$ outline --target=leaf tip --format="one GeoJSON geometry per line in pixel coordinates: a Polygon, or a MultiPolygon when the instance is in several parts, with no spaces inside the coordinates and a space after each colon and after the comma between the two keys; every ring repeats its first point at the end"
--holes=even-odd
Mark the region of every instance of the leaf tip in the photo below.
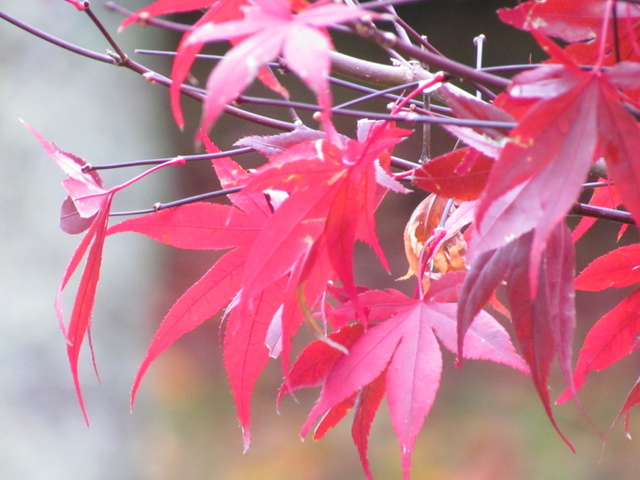
{"type": "Polygon", "coordinates": [[[251,437],[249,429],[242,426],[241,426],[243,441],[243,454],[245,454],[249,450],[251,441],[251,437]]]}

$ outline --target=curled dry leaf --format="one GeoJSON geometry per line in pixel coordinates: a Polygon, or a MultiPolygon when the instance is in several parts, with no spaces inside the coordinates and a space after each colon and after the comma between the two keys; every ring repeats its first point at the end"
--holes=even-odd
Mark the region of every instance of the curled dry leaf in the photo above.
{"type": "Polygon", "coordinates": [[[437,230],[440,224],[448,199],[433,193],[424,199],[414,211],[405,228],[404,235],[405,254],[409,263],[409,269],[407,273],[402,279],[407,279],[421,271],[425,271],[423,282],[424,291],[426,291],[432,279],[450,271],[459,271],[468,269],[465,258],[466,250],[466,242],[460,230],[453,232],[441,231],[439,241],[437,230]],[[428,262],[428,268],[421,268],[421,257],[423,262],[428,262]],[[427,248],[435,249],[435,254],[424,250],[427,248]]]}

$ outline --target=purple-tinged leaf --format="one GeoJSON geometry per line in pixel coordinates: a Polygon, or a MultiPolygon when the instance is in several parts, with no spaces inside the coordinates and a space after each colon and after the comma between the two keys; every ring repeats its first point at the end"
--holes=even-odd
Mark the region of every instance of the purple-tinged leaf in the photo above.
{"type": "Polygon", "coordinates": [[[253,148],[257,151],[269,158],[270,158],[288,148],[303,142],[319,140],[325,138],[326,134],[321,131],[312,129],[303,125],[294,131],[275,135],[265,136],[254,135],[246,136],[237,141],[233,146],[249,147],[253,148]]]}

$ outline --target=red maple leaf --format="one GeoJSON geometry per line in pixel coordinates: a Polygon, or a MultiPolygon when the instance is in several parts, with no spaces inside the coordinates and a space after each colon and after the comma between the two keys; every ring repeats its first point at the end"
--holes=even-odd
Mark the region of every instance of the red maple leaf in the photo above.
{"type": "Polygon", "coordinates": [[[419,187],[445,197],[466,200],[476,200],[485,188],[489,174],[494,163],[493,159],[471,148],[467,147],[450,152],[429,160],[413,172],[413,183],[419,187]]]}
{"type": "MultiPolygon", "coordinates": [[[[302,353],[299,362],[305,365],[321,365],[317,368],[308,368],[296,373],[294,387],[316,385],[325,376],[321,393],[301,431],[303,437],[315,422],[329,411],[341,417],[345,403],[352,405],[358,394],[363,402],[356,413],[357,431],[354,437],[362,458],[365,470],[370,478],[366,458],[366,439],[370,424],[383,392],[387,398],[393,426],[402,450],[404,478],[408,478],[412,452],[417,434],[430,410],[440,383],[442,359],[437,337],[451,352],[456,350],[456,304],[438,301],[444,290],[450,291],[451,285],[446,276],[432,284],[425,299],[412,299],[395,290],[365,292],[359,295],[359,304],[367,311],[369,322],[374,325],[348,345],[348,355],[315,345],[302,353]],[[323,350],[324,358],[318,353],[323,350]]],[[[495,319],[485,312],[480,312],[467,336],[465,354],[466,358],[489,360],[508,365],[523,372],[529,372],[525,363],[515,352],[506,332],[495,319]]],[[[330,314],[352,319],[356,309],[352,301],[333,310],[330,314]]],[[[350,334],[358,334],[352,327],[346,327],[350,334]]],[[[453,274],[460,281],[462,276],[453,274]]]]}
{"type": "Polygon", "coordinates": [[[552,42],[534,31],[537,41],[562,64],[547,65],[515,77],[508,93],[515,103],[522,99],[536,99],[512,131],[491,173],[478,207],[476,221],[477,234],[469,247],[472,253],[495,249],[532,230],[534,234],[529,262],[530,268],[532,295],[535,294],[538,266],[546,240],[575,202],[592,163],[600,157],[604,158],[609,171],[621,194],[625,205],[635,218],[640,218],[640,193],[636,187],[640,179],[640,165],[634,153],[640,149],[640,130],[635,120],[621,105],[622,96],[620,92],[636,82],[620,72],[640,71],[640,65],[622,63],[604,72],[597,68],[589,72],[581,70],[552,42]]]}
{"type": "Polygon", "coordinates": [[[330,25],[355,20],[363,16],[365,11],[340,4],[319,2],[305,8],[295,14],[289,0],[257,0],[244,9],[244,18],[220,22],[219,17],[209,16],[206,21],[200,21],[188,35],[181,46],[173,71],[174,91],[174,113],[176,106],[177,94],[175,89],[185,77],[195,55],[205,43],[223,40],[241,40],[225,56],[212,71],[207,82],[208,95],[205,101],[201,127],[204,131],[208,131],[228,103],[238,97],[256,77],[264,65],[282,55],[287,65],[316,95],[320,106],[324,113],[325,128],[329,128],[329,110],[331,106],[331,95],[328,83],[330,67],[329,52],[333,47],[325,28],[330,25]]]}
{"type": "MultiPolygon", "coordinates": [[[[587,374],[591,371],[602,371],[635,351],[640,345],[638,338],[640,331],[640,317],[637,312],[640,307],[640,290],[636,290],[598,320],[588,333],[579,354],[573,377],[573,391],[566,390],[560,397],[557,403],[563,403],[570,399],[585,383],[587,374]]],[[[637,268],[640,263],[640,243],[621,247],[598,258],[588,265],[576,279],[575,284],[577,289],[589,291],[600,291],[611,287],[623,288],[640,282],[640,276],[637,268]]]]}
{"type": "MultiPolygon", "coordinates": [[[[332,245],[325,253],[339,278],[352,298],[357,297],[353,275],[353,250],[356,239],[363,240],[372,247],[385,266],[386,262],[375,232],[374,212],[380,200],[380,187],[377,176],[378,159],[406,136],[410,131],[390,127],[384,124],[375,124],[363,141],[348,140],[340,147],[326,140],[300,143],[283,151],[272,158],[268,164],[258,169],[244,187],[248,191],[278,190],[288,192],[289,196],[269,220],[256,240],[256,247],[249,254],[243,280],[243,296],[250,298],[277,279],[298,269],[309,270],[321,255],[320,245],[332,245]]],[[[300,279],[294,284],[298,285],[305,279],[300,279]]]]}
{"type": "Polygon", "coordinates": [[[638,46],[637,37],[640,26],[640,7],[629,2],[613,2],[619,26],[615,31],[612,24],[614,20],[611,12],[607,13],[610,3],[606,0],[547,0],[543,2],[533,1],[525,2],[512,9],[498,9],[498,15],[503,22],[524,30],[535,31],[558,38],[570,43],[564,52],[577,63],[589,65],[601,60],[607,65],[612,65],[618,60],[640,61],[640,50],[638,46]],[[607,31],[605,45],[601,46],[604,20],[608,18],[607,31]],[[600,60],[601,54],[606,56],[600,60]]]}
{"type": "MultiPolygon", "coordinates": [[[[271,214],[271,208],[264,193],[242,191],[228,196],[234,205],[213,204],[202,202],[184,205],[122,222],[110,228],[108,234],[130,231],[144,234],[158,241],[178,248],[212,250],[232,249],[216,261],[212,267],[179,298],[166,315],[158,329],[137,374],[132,391],[131,402],[133,403],[141,381],[148,368],[161,353],[186,333],[198,327],[232,302],[242,288],[242,278],[249,251],[271,214]]],[[[223,353],[243,432],[245,449],[250,445],[250,401],[254,383],[263,369],[269,356],[265,343],[269,325],[282,301],[283,284],[275,282],[268,291],[253,298],[250,310],[231,309],[226,328],[223,353]]],[[[245,182],[250,175],[227,156],[212,161],[223,188],[235,187],[245,182]]],[[[218,151],[214,145],[207,141],[208,152],[214,153],[218,151]]]]}
{"type": "Polygon", "coordinates": [[[634,244],[621,247],[605,254],[591,262],[576,278],[575,283],[575,288],[580,290],[589,291],[600,291],[612,287],[619,288],[623,288],[640,282],[640,270],[637,265],[640,265],[640,244],[634,244]]]}
{"type": "MultiPolygon", "coordinates": [[[[527,1],[512,9],[498,9],[499,18],[504,22],[519,28],[531,31],[536,30],[546,35],[553,36],[570,43],[595,39],[601,32],[608,0],[547,0],[543,2],[533,1],[527,1]]],[[[621,17],[640,18],[640,7],[621,2],[618,7],[621,17]]]]}
{"type": "MultiPolygon", "coordinates": [[[[637,350],[640,345],[638,338],[640,331],[640,317],[638,313],[640,306],[640,289],[636,291],[624,299],[615,307],[598,320],[588,333],[579,354],[574,373],[572,386],[575,393],[585,384],[587,374],[592,371],[602,371],[637,350]]],[[[558,398],[557,403],[563,403],[572,398],[575,394],[568,389],[558,398]]]]}
{"type": "Polygon", "coordinates": [[[88,424],[88,417],[82,395],[78,370],[78,359],[85,336],[90,336],[90,328],[102,260],[102,256],[112,200],[116,193],[157,169],[167,166],[184,164],[184,159],[176,159],[157,166],[121,185],[107,189],[103,188],[102,180],[96,171],[90,169],[90,164],[75,155],[60,150],[55,144],[48,142],[33,128],[25,123],[49,155],[68,177],[62,183],[69,196],[63,201],[61,212],[61,227],[65,232],[75,234],[87,230],[87,232],[74,252],[65,272],[57,294],[55,304],[59,322],[67,340],[67,353],[77,395],[83,415],[88,424]],[[62,309],[62,294],[68,283],[88,251],[86,263],[82,273],[68,326],[66,326],[62,309]]]}
{"type": "Polygon", "coordinates": [[[289,355],[290,341],[305,317],[305,309],[315,304],[337,272],[351,295],[356,296],[351,267],[353,244],[358,237],[368,241],[382,255],[373,228],[373,213],[380,199],[376,161],[405,135],[407,131],[380,126],[369,130],[370,136],[361,142],[348,140],[339,148],[323,140],[309,141],[286,148],[274,157],[269,164],[250,175],[229,159],[215,159],[214,165],[223,187],[245,185],[241,192],[230,195],[233,206],[202,203],[190,204],[123,222],[111,228],[108,233],[131,231],[145,234],[161,242],[181,248],[218,249],[235,248],[224,256],[176,302],[162,322],[137,375],[133,390],[134,396],[145,371],[158,355],[185,333],[198,326],[231,302],[230,314],[225,333],[224,358],[244,433],[245,448],[249,446],[250,398],[254,383],[270,354],[276,357],[282,350],[285,366],[289,355]],[[264,191],[285,191],[291,195],[271,212],[264,191]],[[330,241],[336,252],[326,247],[330,241]],[[240,294],[240,304],[233,301],[240,294]]]}

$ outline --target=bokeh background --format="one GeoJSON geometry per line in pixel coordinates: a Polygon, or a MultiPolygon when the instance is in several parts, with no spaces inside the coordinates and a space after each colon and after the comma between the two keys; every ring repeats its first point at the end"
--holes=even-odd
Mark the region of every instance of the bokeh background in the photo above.
{"type": "MultiPolygon", "coordinates": [[[[317,391],[284,401],[278,415],[274,402],[280,379],[276,362],[269,366],[254,395],[253,447],[244,455],[230,392],[221,365],[217,323],[214,319],[179,342],[154,363],[144,382],[132,413],[127,398],[134,375],[158,323],[177,296],[204,272],[214,257],[206,252],[177,252],[130,234],[108,239],[92,334],[102,383],[95,379],[87,351],[81,359],[81,373],[91,424],[87,428],[77,405],[63,342],[52,303],[64,268],[80,237],[65,236],[57,227],[63,177],[18,119],[23,118],[49,140],[95,164],[101,164],[194,153],[192,133],[200,115],[197,104],[184,101],[190,120],[185,133],[178,132],[169,114],[167,90],[148,84],[132,73],[85,59],[49,45],[5,22],[0,22],[0,393],[0,480],[129,480],[282,479],[327,480],[364,478],[346,425],[340,425],[323,440],[300,442],[297,435],[317,391]]],[[[506,367],[470,361],[459,371],[453,367],[454,356],[445,352],[445,370],[439,395],[415,448],[413,478],[443,480],[568,480],[636,479],[640,465],[637,444],[626,439],[618,425],[601,460],[601,439],[571,404],[555,408],[559,425],[576,446],[578,454],[572,454],[550,427],[530,381],[506,367]]],[[[489,0],[423,1],[401,9],[406,19],[444,53],[472,66],[475,55],[472,38],[483,32],[486,36],[486,65],[534,62],[541,56],[526,35],[500,24],[494,10],[516,2],[489,0]]],[[[87,17],[62,0],[3,0],[0,9],[52,34],[100,52],[108,47],[87,17]]],[[[358,277],[363,283],[412,290],[410,282],[401,285],[393,280],[406,272],[400,231],[423,194],[385,200],[379,216],[379,232],[393,268],[389,277],[366,248],[358,251],[358,277]]],[[[129,210],[212,190],[208,165],[159,172],[118,197],[114,210],[129,210]]],[[[608,372],[591,377],[582,396],[587,411],[599,429],[606,431],[637,376],[638,358],[633,356],[608,372]]],[[[384,406],[372,429],[370,454],[373,472],[379,480],[400,478],[399,453],[384,406]]],[[[174,49],[179,37],[157,29],[132,27],[116,36],[127,53],[137,48],[174,49]]],[[[590,325],[628,292],[579,295],[579,329],[575,349],[590,325]]],[[[600,225],[579,246],[579,266],[616,245],[616,225],[600,225]]],[[[213,138],[224,148],[243,135],[259,130],[226,118],[214,129],[213,138]]],[[[121,19],[96,0],[92,7],[113,33],[121,19]]],[[[117,170],[102,175],[110,186],[137,174],[140,170],[117,170]]],[[[171,68],[167,59],[137,57],[165,73],[171,68]]],[[[435,153],[451,147],[450,140],[435,132],[435,153]]],[[[409,158],[417,157],[420,147],[409,143],[399,152],[409,158]]],[[[121,5],[136,10],[146,2],[123,0],[121,5]]],[[[364,43],[360,54],[384,59],[364,43]]],[[[552,385],[558,394],[563,386],[555,370],[552,385]]],[[[638,241],[633,230],[621,242],[638,241]]],[[[632,433],[640,430],[640,422],[632,420],[632,433]]]]}

